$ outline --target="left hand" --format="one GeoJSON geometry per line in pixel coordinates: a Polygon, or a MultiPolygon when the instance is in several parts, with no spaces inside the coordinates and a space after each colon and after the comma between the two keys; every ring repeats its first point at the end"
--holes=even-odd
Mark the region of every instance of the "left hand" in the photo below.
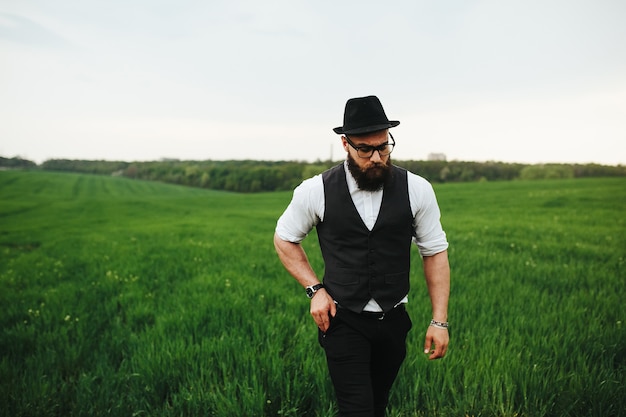
{"type": "Polygon", "coordinates": [[[429,326],[427,330],[425,339],[424,348],[424,354],[430,354],[429,360],[433,360],[443,358],[446,353],[449,341],[449,335],[447,329],[441,329],[433,326],[429,326]]]}

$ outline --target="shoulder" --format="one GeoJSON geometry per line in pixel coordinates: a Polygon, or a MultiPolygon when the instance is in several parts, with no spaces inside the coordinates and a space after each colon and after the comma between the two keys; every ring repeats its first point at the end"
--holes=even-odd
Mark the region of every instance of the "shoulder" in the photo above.
{"type": "Polygon", "coordinates": [[[286,209],[278,220],[276,228],[276,232],[283,240],[297,243],[303,240],[311,230],[323,217],[324,209],[323,186],[321,174],[305,180],[294,189],[292,198],[286,209]]]}
{"type": "Polygon", "coordinates": [[[301,207],[302,208],[307,208],[316,210],[319,205],[320,199],[323,203],[324,197],[324,186],[322,176],[322,174],[318,174],[305,180],[293,190],[292,202],[301,207]]]}
{"type": "Polygon", "coordinates": [[[405,171],[407,172],[407,178],[409,189],[413,189],[432,190],[432,186],[430,182],[424,178],[420,176],[409,171],[405,171]]]}
{"type": "Polygon", "coordinates": [[[430,182],[422,177],[407,170],[407,183],[410,201],[413,212],[415,213],[435,203],[436,205],[436,198],[434,190],[430,182]]]}

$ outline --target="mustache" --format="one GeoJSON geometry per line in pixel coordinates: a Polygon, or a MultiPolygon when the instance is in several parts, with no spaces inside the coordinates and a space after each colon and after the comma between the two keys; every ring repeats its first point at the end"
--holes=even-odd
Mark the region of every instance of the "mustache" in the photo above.
{"type": "Polygon", "coordinates": [[[371,163],[373,164],[365,169],[378,168],[386,168],[387,165],[383,163],[375,162],[376,163],[371,163]]]}
{"type": "Polygon", "coordinates": [[[364,173],[370,170],[375,170],[379,169],[382,170],[386,170],[388,169],[390,165],[389,163],[379,162],[373,162],[368,166],[361,169],[364,173]]]}

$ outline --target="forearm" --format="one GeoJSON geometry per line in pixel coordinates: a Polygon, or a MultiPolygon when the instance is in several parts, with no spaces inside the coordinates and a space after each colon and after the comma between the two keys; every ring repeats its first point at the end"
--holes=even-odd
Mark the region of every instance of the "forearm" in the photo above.
{"type": "Polygon", "coordinates": [[[448,305],[450,290],[450,269],[446,250],[435,255],[423,258],[424,273],[432,305],[433,319],[437,321],[448,322],[448,305]]]}
{"type": "Polygon", "coordinates": [[[304,251],[300,244],[282,240],[276,233],[274,236],[274,245],[279,258],[286,269],[303,287],[314,285],[320,282],[312,268],[304,251]]]}
{"type": "MultiPolygon", "coordinates": [[[[320,283],[320,281],[311,267],[305,252],[300,244],[284,241],[276,233],[274,236],[274,244],[278,255],[281,261],[289,273],[304,287],[310,286],[320,283]]],[[[319,329],[326,333],[330,325],[330,317],[336,315],[336,306],[331,296],[322,288],[316,292],[311,301],[310,312],[319,329]]]]}

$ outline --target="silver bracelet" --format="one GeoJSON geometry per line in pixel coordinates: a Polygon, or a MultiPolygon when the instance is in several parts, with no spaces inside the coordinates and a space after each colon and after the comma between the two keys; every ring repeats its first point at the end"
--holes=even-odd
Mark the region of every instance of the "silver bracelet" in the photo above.
{"type": "Polygon", "coordinates": [[[445,329],[447,330],[449,326],[448,322],[443,322],[435,321],[433,318],[430,323],[430,327],[431,326],[441,329],[445,329]]]}

